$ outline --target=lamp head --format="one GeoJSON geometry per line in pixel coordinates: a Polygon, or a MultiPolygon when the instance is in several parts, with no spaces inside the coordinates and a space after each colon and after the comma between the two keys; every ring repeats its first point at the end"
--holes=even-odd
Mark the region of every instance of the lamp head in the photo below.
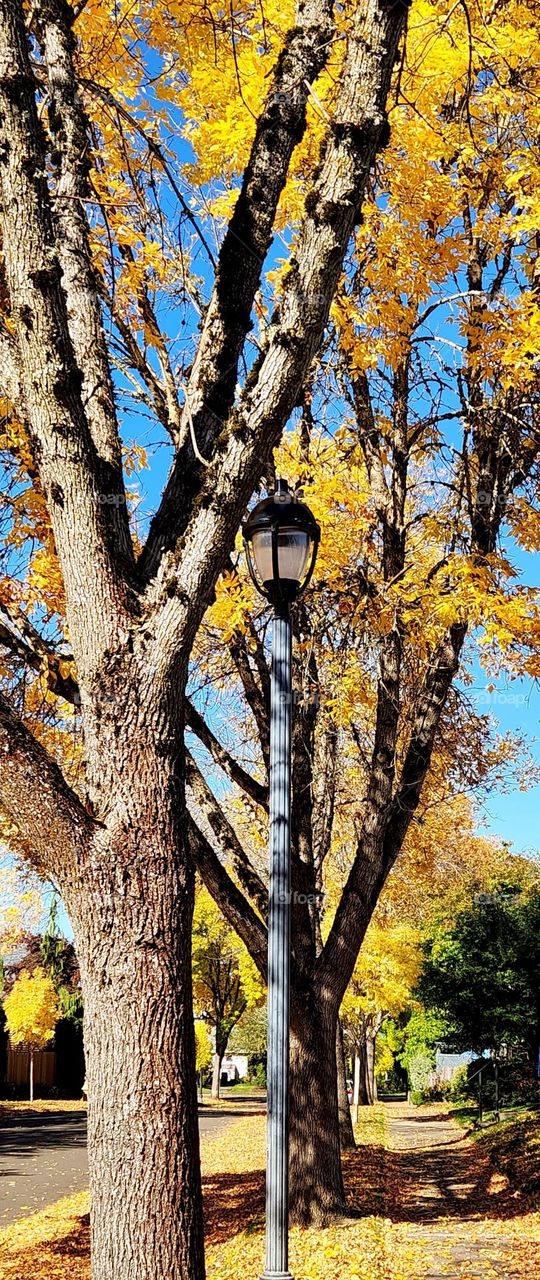
{"type": "Polygon", "coordinates": [[[284,479],[276,480],[276,491],[257,504],[243,525],[243,536],[250,575],[259,592],[277,606],[285,607],[292,603],[306,588],[313,572],[320,538],[320,528],[308,506],[297,498],[284,479]]]}

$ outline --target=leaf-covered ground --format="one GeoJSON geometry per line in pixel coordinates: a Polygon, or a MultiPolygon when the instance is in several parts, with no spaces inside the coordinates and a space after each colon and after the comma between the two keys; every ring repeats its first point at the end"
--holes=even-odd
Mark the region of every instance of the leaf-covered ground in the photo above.
{"type": "Polygon", "coordinates": [[[525,1196],[518,1184],[499,1172],[490,1159],[487,1149],[459,1130],[452,1119],[435,1108],[417,1109],[397,1106],[386,1110],[385,1212],[392,1221],[392,1236],[403,1257],[416,1256],[417,1276],[431,1280],[476,1280],[500,1277],[504,1280],[536,1280],[540,1272],[540,1218],[537,1199],[525,1196]]]}
{"type": "Polygon", "coordinates": [[[49,1099],[45,1100],[37,1100],[32,1103],[25,1101],[14,1101],[0,1104],[0,1120],[18,1116],[22,1114],[32,1116],[52,1112],[81,1113],[87,1111],[87,1105],[85,1101],[79,1100],[49,1099]]]}
{"type": "Polygon", "coordinates": [[[474,1135],[481,1148],[488,1153],[493,1163],[500,1172],[507,1176],[512,1186],[517,1187],[526,1195],[540,1199],[540,1119],[538,1114],[524,1110],[474,1135]]]}
{"type": "MultiPolygon", "coordinates": [[[[291,1269],[296,1280],[451,1280],[536,1280],[540,1273],[540,1217],[533,1203],[517,1191],[508,1177],[494,1170],[487,1152],[434,1109],[413,1110],[395,1105],[364,1110],[359,1130],[361,1146],[345,1158],[345,1171],[349,1201],[356,1214],[326,1228],[291,1232],[291,1269]]],[[[259,1280],[263,1255],[265,1118],[250,1114],[202,1140],[207,1240],[208,1280],[259,1280]]],[[[86,1195],[79,1195],[23,1220],[0,1234],[0,1276],[5,1280],[89,1280],[89,1239],[86,1195]]]]}

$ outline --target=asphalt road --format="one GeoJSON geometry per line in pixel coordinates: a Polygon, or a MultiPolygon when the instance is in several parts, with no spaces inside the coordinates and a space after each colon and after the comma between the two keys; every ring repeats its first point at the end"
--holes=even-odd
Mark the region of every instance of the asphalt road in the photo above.
{"type": "MultiPolygon", "coordinates": [[[[47,1112],[40,1116],[32,1115],[3,1119],[0,1129],[0,1227],[6,1226],[21,1217],[54,1203],[62,1197],[84,1190],[88,1183],[88,1170],[86,1146],[86,1117],[85,1113],[47,1112]]],[[[199,1114],[199,1123],[201,1134],[219,1129],[231,1119],[230,1113],[216,1111],[199,1114]]]]}

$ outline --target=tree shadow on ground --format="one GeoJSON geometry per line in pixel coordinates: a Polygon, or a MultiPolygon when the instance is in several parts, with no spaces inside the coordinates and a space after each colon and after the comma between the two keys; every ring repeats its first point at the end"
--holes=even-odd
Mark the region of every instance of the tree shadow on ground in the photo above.
{"type": "MultiPolygon", "coordinates": [[[[388,1151],[376,1144],[365,1144],[350,1152],[343,1153],[344,1177],[349,1215],[354,1218],[385,1217],[396,1223],[429,1224],[442,1218],[465,1222],[478,1217],[501,1221],[520,1217],[527,1207],[524,1198],[516,1195],[505,1179],[497,1174],[487,1155],[459,1133],[455,1138],[432,1147],[406,1151],[388,1151]]],[[[205,1217],[207,1242],[213,1244],[224,1242],[245,1229],[258,1229],[264,1222],[264,1174],[262,1170],[243,1174],[216,1174],[204,1179],[205,1217]]]]}
{"type": "Polygon", "coordinates": [[[416,1110],[413,1110],[410,1115],[400,1115],[399,1120],[399,1124],[409,1124],[415,1127],[421,1124],[432,1125],[438,1123],[448,1123],[448,1112],[442,1111],[429,1111],[424,1114],[420,1113],[416,1110]]]}
{"type": "MultiPolygon", "coordinates": [[[[366,1144],[344,1154],[344,1175],[350,1218],[385,1217],[396,1223],[427,1225],[441,1220],[466,1222],[475,1219],[508,1220],[522,1216],[527,1207],[525,1197],[517,1196],[504,1178],[496,1175],[488,1155],[460,1134],[453,1141],[409,1151],[389,1151],[377,1144],[366,1144]]],[[[263,1168],[243,1173],[214,1173],[203,1178],[206,1245],[220,1245],[244,1230],[261,1230],[264,1221],[265,1176],[263,1168]]],[[[70,1271],[71,1280],[88,1275],[90,1246],[88,1214],[76,1229],[59,1240],[47,1242],[44,1253],[50,1258],[68,1257],[77,1263],[70,1271]]],[[[52,1266],[49,1274],[57,1274],[52,1266]]]]}
{"type": "MultiPolygon", "coordinates": [[[[242,1174],[230,1173],[214,1174],[203,1179],[203,1192],[206,1245],[220,1245],[245,1230],[262,1228],[264,1221],[265,1186],[264,1169],[242,1174]]],[[[69,1269],[70,1280],[90,1280],[90,1218],[86,1213],[74,1229],[61,1238],[44,1242],[40,1247],[40,1265],[39,1276],[64,1276],[64,1265],[62,1259],[66,1260],[66,1277],[69,1269]]],[[[20,1250],[17,1254],[21,1277],[35,1275],[35,1252],[34,1247],[20,1250]]]]}
{"type": "Polygon", "coordinates": [[[513,1121],[506,1121],[503,1129],[486,1130],[483,1137],[483,1145],[488,1153],[493,1149],[499,1167],[503,1173],[507,1173],[512,1183],[522,1189],[525,1194],[538,1199],[540,1191],[540,1118],[538,1114],[527,1119],[517,1118],[513,1121]]]}
{"type": "Polygon", "coordinates": [[[223,1107],[215,1106],[209,1107],[203,1104],[199,1104],[198,1112],[199,1120],[216,1119],[224,1119],[228,1121],[244,1116],[262,1115],[266,1115],[266,1106],[261,1106],[234,1104],[232,1100],[223,1107]]]}
{"type": "Polygon", "coordinates": [[[47,1118],[44,1124],[34,1121],[34,1125],[4,1125],[1,1130],[1,1154],[4,1159],[10,1156],[14,1169],[0,1169],[0,1177],[9,1173],[11,1177],[17,1170],[15,1166],[17,1158],[25,1159],[50,1149],[54,1151],[65,1148],[86,1150],[87,1136],[87,1128],[86,1115],[64,1115],[57,1117],[47,1118]]]}
{"type": "Polygon", "coordinates": [[[260,1228],[263,1224],[265,1201],[265,1175],[262,1169],[241,1174],[233,1173],[213,1174],[203,1179],[203,1197],[206,1243],[213,1245],[223,1243],[241,1231],[260,1228]]]}
{"type": "Polygon", "coordinates": [[[58,1240],[48,1242],[45,1248],[53,1255],[69,1256],[70,1259],[90,1259],[90,1215],[86,1214],[81,1219],[75,1230],[58,1240]]]}
{"type": "Polygon", "coordinates": [[[524,1197],[517,1195],[505,1178],[497,1174],[487,1155],[463,1137],[459,1137],[454,1141],[410,1151],[389,1151],[379,1146],[362,1146],[343,1161],[347,1200],[355,1216],[368,1216],[376,1212],[395,1222],[427,1224],[446,1217],[465,1221],[479,1216],[487,1219],[506,1220],[522,1216],[527,1207],[524,1197]]]}

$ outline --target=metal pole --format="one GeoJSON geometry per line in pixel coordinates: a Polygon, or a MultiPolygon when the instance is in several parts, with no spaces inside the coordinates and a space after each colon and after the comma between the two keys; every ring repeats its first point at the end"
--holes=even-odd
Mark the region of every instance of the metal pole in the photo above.
{"type": "Polygon", "coordinates": [[[290,820],[292,685],[291,660],[292,632],[289,608],[283,608],[275,611],[273,626],[271,694],[270,769],[270,876],[268,930],[268,1047],[267,1072],[268,1094],[266,1200],[266,1266],[261,1280],[292,1280],[288,1267],[288,1146],[290,927],[290,820]]]}

